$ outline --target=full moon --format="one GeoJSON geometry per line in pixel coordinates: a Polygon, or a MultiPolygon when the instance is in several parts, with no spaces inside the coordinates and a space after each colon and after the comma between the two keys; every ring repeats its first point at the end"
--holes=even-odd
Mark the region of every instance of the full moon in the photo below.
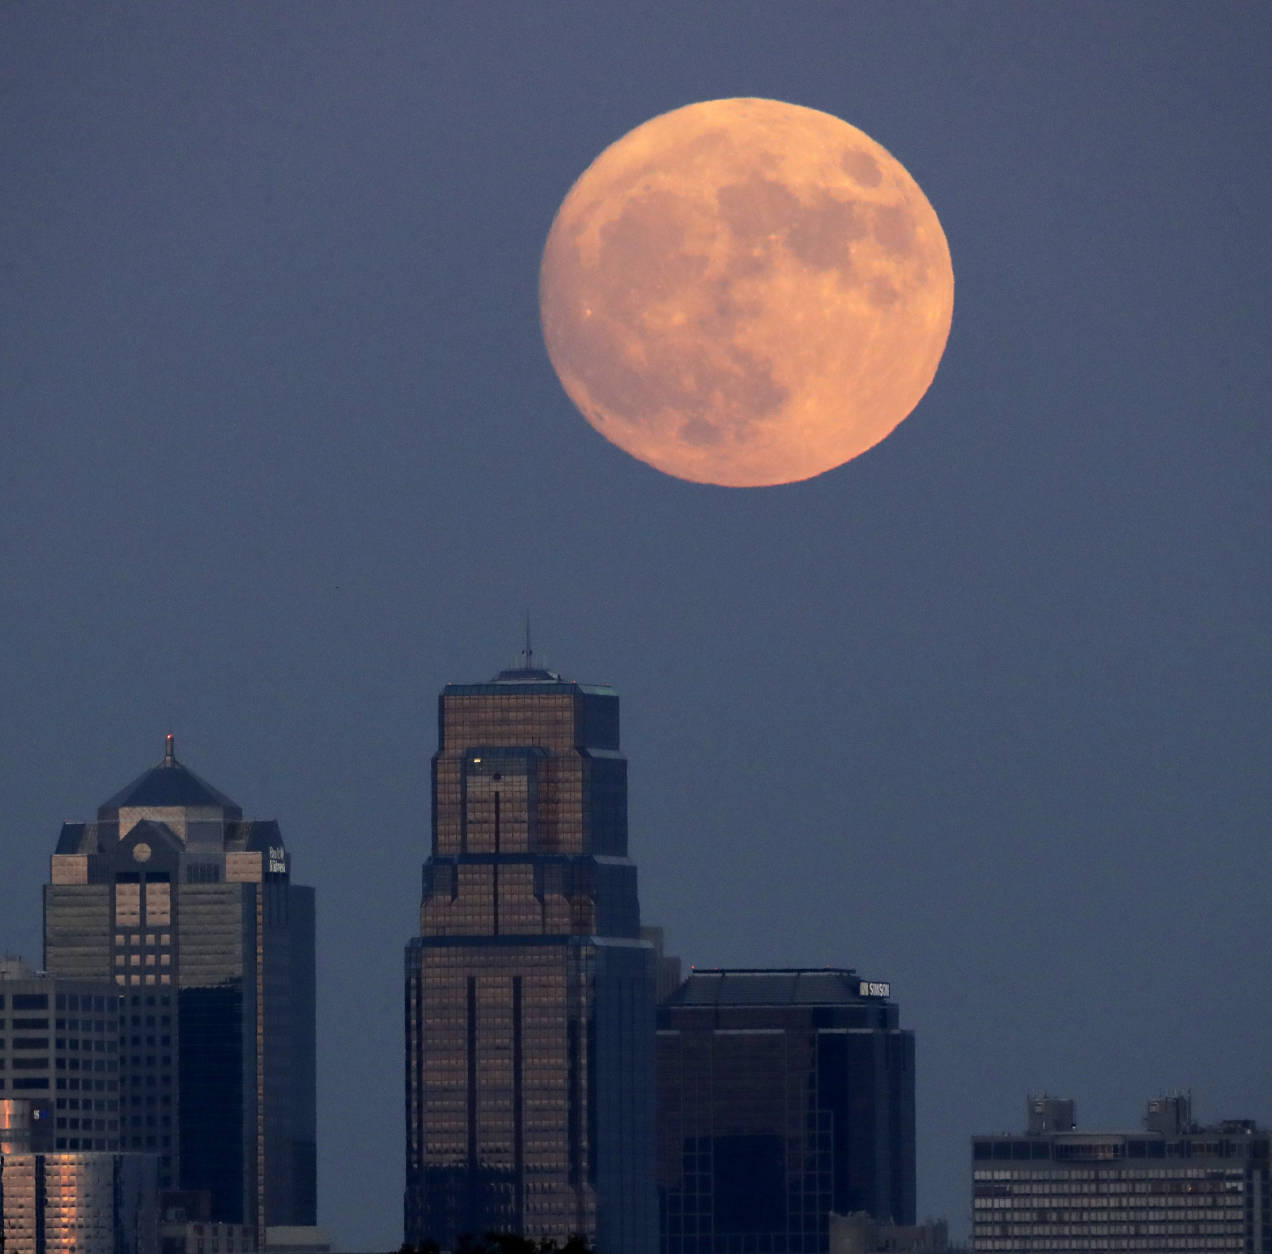
{"type": "Polygon", "coordinates": [[[917,405],[933,379],[948,337],[953,307],[953,274],[948,246],[936,213],[911,175],[885,148],[849,123],[820,111],[767,99],[737,98],[693,104],[655,117],[609,146],[579,177],[556,213],[545,247],[540,274],[541,321],[548,355],[567,394],[592,426],[615,445],[668,474],[696,482],[742,487],[794,482],[816,476],[857,456],[885,438],[917,405]]]}

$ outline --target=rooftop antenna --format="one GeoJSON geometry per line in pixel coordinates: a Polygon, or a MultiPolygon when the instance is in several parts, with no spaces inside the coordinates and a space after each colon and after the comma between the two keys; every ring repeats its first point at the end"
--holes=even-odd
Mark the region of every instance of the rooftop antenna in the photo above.
{"type": "Polygon", "coordinates": [[[166,768],[175,765],[175,754],[174,733],[168,732],[165,738],[165,750],[163,764],[166,768]]]}
{"type": "Polygon", "coordinates": [[[533,652],[531,640],[530,615],[528,609],[525,613],[525,644],[522,653],[524,661],[524,669],[528,670],[533,669],[533,652]]]}

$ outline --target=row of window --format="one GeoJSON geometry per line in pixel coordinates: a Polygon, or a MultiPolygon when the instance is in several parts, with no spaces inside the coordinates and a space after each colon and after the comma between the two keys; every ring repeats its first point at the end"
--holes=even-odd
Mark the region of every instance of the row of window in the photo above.
{"type": "MultiPolygon", "coordinates": [[[[87,1040],[56,1038],[56,1050],[63,1053],[71,1052],[102,1053],[112,1054],[116,1052],[116,1041],[108,1038],[95,1041],[87,1040]]],[[[18,1038],[13,1041],[13,1052],[22,1051],[49,1050],[49,1038],[18,1038]]],[[[30,1067],[31,1061],[19,1055],[14,1057],[13,1063],[14,1067],[30,1067]]],[[[0,1069],[4,1069],[6,1052],[5,1042],[0,1038],[0,1069]]]]}
{"type": "MultiPolygon", "coordinates": [[[[48,1009],[49,1001],[48,994],[25,994],[15,993],[8,998],[12,1009],[20,1010],[48,1009]]],[[[0,994],[0,1010],[6,1007],[6,994],[0,994]]]]}
{"type": "Polygon", "coordinates": [[[117,1127],[117,1122],[113,1120],[73,1116],[75,1117],[57,1117],[56,1126],[59,1130],[113,1132],[117,1127]]]}
{"type": "MultiPolygon", "coordinates": [[[[1100,1170],[976,1170],[973,1174],[973,1181],[1098,1181],[1186,1179],[1196,1180],[1216,1178],[1221,1175],[1236,1177],[1242,1169],[1235,1167],[1231,1168],[1191,1166],[1187,1167],[1133,1168],[1116,1168],[1100,1170]]],[[[1089,1191],[1099,1191],[1098,1187],[1089,1191]]]]}
{"type": "Polygon", "coordinates": [[[1144,1197],[1112,1199],[1081,1198],[1068,1200],[976,1197],[973,1202],[974,1210],[982,1212],[995,1211],[1005,1212],[996,1217],[1010,1222],[1014,1218],[1025,1221],[1038,1217],[1074,1219],[1096,1217],[1121,1217],[1135,1219],[1144,1215],[1181,1214],[1213,1215],[1219,1210],[1244,1213],[1245,1199],[1241,1192],[1206,1196],[1144,1197]],[[1079,1210],[1079,1206],[1090,1208],[1079,1210]]]}
{"type": "MultiPolygon", "coordinates": [[[[54,1071],[98,1071],[116,1075],[117,1069],[112,1059],[110,1066],[105,1059],[81,1059],[73,1057],[59,1057],[54,1060],[54,1071]]],[[[47,1073],[50,1069],[49,1061],[47,1057],[13,1059],[12,1070],[37,1070],[47,1073]]],[[[12,1088],[48,1087],[47,1082],[35,1086],[29,1079],[14,1077],[12,1088]]],[[[0,1088],[4,1088],[4,1077],[0,1074],[0,1088]]],[[[4,1071],[3,1060],[0,1060],[0,1072],[4,1071]]]]}
{"type": "Polygon", "coordinates": [[[1144,1138],[1136,1139],[1068,1142],[1061,1140],[973,1140],[973,1161],[998,1160],[1086,1161],[1119,1162],[1131,1159],[1147,1159],[1242,1156],[1248,1154],[1268,1158],[1267,1141],[1200,1140],[1196,1136],[1175,1140],[1144,1138]]]}
{"type": "Polygon", "coordinates": [[[975,1235],[974,1246],[977,1252],[1001,1251],[1005,1254],[1023,1254],[1028,1251],[1046,1254],[1059,1250],[1104,1252],[1121,1251],[1140,1251],[1146,1254],[1157,1254],[1164,1250],[1177,1250],[1195,1254],[1199,1250],[1232,1251],[1245,1251],[1246,1245],[1243,1237],[1158,1236],[1152,1237],[1117,1237],[1111,1236],[1072,1238],[1059,1245],[1049,1238],[1020,1236],[1004,1239],[975,1235]]]}
{"type": "Polygon", "coordinates": [[[978,1183],[974,1185],[974,1197],[979,1198],[1015,1199],[1017,1203],[1027,1205],[1038,1199],[1060,1197],[1078,1197],[1086,1199],[1093,1205],[1122,1205],[1128,1197],[1145,1195],[1181,1197],[1244,1192],[1244,1180],[1235,1173],[1215,1174],[1220,1178],[1165,1180],[1140,1180],[1091,1183],[1083,1182],[978,1183]]]}
{"type": "Polygon", "coordinates": [[[1015,1227],[1040,1223],[1059,1225],[1056,1231],[1082,1231],[1091,1225],[1113,1223],[1119,1231],[1130,1232],[1145,1224],[1160,1222],[1176,1223],[1205,1221],[1229,1226],[1244,1221],[1245,1208],[1237,1198],[1234,1203],[1223,1203],[1210,1207],[1189,1206],[1171,1210],[1130,1207],[1113,1211],[1099,1211],[1035,1208],[999,1211],[977,1204],[973,1217],[978,1222],[1015,1227]]]}

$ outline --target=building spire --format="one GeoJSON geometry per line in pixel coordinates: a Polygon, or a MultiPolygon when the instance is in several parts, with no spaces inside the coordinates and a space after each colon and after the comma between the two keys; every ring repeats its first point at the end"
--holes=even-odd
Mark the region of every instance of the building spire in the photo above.
{"type": "Polygon", "coordinates": [[[533,669],[533,651],[531,641],[531,636],[530,615],[528,609],[525,613],[525,643],[522,653],[524,661],[524,669],[528,670],[533,669]]]}
{"type": "Polygon", "coordinates": [[[166,767],[171,767],[175,765],[175,750],[174,733],[168,732],[165,738],[165,751],[162,765],[166,767]]]}

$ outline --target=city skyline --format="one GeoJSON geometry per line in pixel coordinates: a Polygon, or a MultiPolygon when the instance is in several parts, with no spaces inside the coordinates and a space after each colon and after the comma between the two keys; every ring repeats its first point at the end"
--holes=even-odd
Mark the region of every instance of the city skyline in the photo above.
{"type": "Polygon", "coordinates": [[[1267,964],[1270,571],[1267,550],[1272,263],[1262,207],[1272,196],[1265,67],[1272,62],[1272,13],[1266,6],[1073,3],[617,5],[180,6],[70,0],[0,10],[0,149],[7,172],[0,198],[0,619],[4,625],[0,783],[6,806],[0,946],[39,961],[41,887],[59,820],[89,814],[176,732],[181,756],[254,812],[278,816],[318,907],[320,1221],[342,1249],[393,1249],[401,1234],[401,949],[419,914],[418,868],[427,855],[434,698],[446,682],[515,665],[523,610],[533,614],[538,659],[561,674],[607,681],[623,694],[633,859],[641,866],[642,910],[689,965],[835,967],[885,973],[921,1045],[916,1131],[918,1209],[968,1229],[966,1134],[1017,1125],[1020,1095],[1035,1089],[1080,1093],[1093,1126],[1133,1124],[1145,1090],[1193,1087],[1216,1115],[1272,1119],[1262,1060],[1247,1042],[1272,1030],[1256,979],[1267,964]],[[580,419],[552,373],[538,323],[538,267],[552,217],[587,162],[634,125],[684,103],[745,94],[784,100],[840,116],[887,146],[922,186],[947,232],[958,292],[948,347],[929,393],[891,437],[847,466],[796,486],[733,491],[670,480],[609,446],[580,419]]]}

